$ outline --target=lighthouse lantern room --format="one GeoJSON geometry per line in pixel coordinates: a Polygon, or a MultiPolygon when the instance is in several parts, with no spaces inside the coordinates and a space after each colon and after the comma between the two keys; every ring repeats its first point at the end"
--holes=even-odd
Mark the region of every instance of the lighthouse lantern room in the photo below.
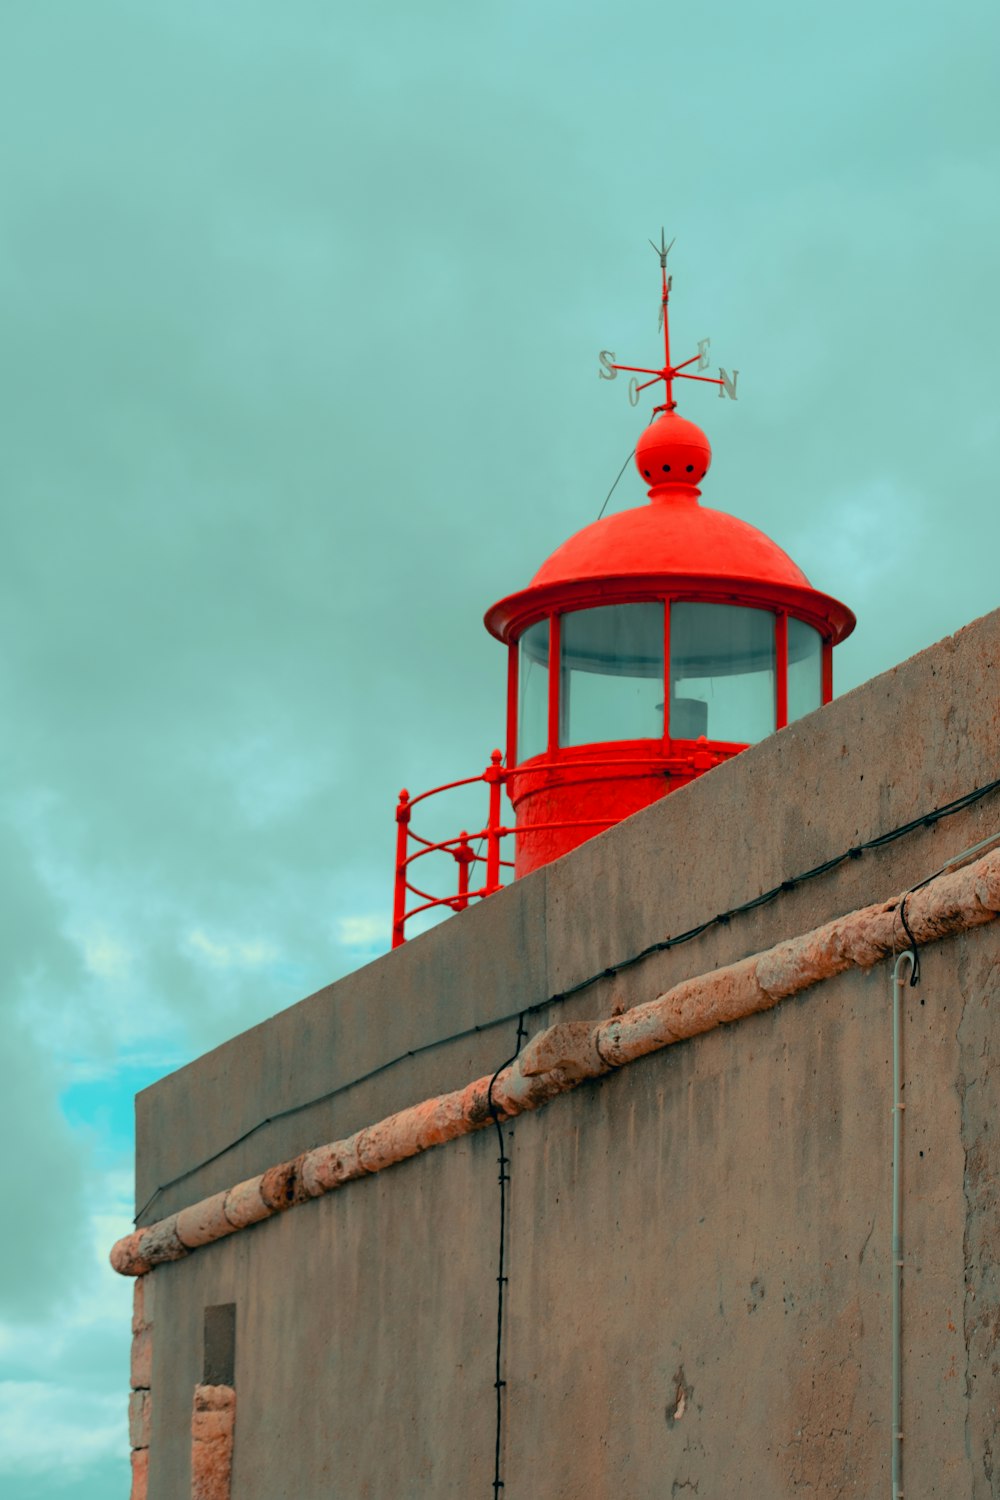
{"type": "Polygon", "coordinates": [[[573,535],[544,562],[528,587],[499,601],[485,614],[486,627],[508,647],[507,755],[495,750],[486,772],[411,799],[405,790],[398,801],[393,946],[404,941],[406,919],[437,905],[457,910],[501,887],[503,869],[524,876],[830,700],[832,696],[832,649],[854,629],[855,617],[845,605],[818,591],[782,549],[750,524],[700,503],[701,485],[711,463],[711,447],[701,428],[676,413],[675,382],[682,379],[717,385],[719,395],[736,396],[736,374],[706,375],[708,341],[679,365],[670,361],[668,246],[660,237],[661,311],[664,360],[659,368],[624,366],[602,353],[602,376],[630,373],[632,394],[662,383],[664,398],[635,446],[635,463],[648,488],[648,503],[600,519],[573,535]],[[412,829],[411,811],[422,798],[482,779],[488,786],[487,822],[481,830],[434,843],[412,829]],[[437,897],[426,891],[414,863],[433,855],[450,857],[458,871],[455,893],[437,897]],[[503,788],[514,811],[513,825],[501,821],[503,788]],[[513,859],[502,855],[513,839],[513,859]]]}

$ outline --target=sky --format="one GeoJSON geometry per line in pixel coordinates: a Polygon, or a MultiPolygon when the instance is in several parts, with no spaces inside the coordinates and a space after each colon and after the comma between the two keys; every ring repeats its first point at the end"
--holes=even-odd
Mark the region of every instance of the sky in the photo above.
{"type": "MultiPolygon", "coordinates": [[[[505,653],[480,624],[487,605],[522,586],[559,542],[594,518],[650,413],[597,375],[599,349],[643,365],[657,352],[658,265],[647,239],[672,234],[674,351],[711,336],[713,360],[740,372],[737,403],[688,385],[680,409],[707,429],[715,454],[703,499],[761,526],[860,621],[836,655],[835,688],[844,692],[996,606],[1000,212],[999,9],[988,0],[957,0],[945,7],[763,0],[474,3],[310,0],[37,0],[0,8],[0,692],[3,700],[0,799],[3,1236],[0,1240],[0,1491],[9,1500],[93,1500],[127,1492],[126,1400],[131,1286],[109,1271],[106,1251],[132,1220],[132,1095],[157,1077],[372,958],[388,946],[396,796],[480,771],[503,734],[505,653]]],[[[644,486],[629,469],[610,509],[643,502],[644,486]]]]}

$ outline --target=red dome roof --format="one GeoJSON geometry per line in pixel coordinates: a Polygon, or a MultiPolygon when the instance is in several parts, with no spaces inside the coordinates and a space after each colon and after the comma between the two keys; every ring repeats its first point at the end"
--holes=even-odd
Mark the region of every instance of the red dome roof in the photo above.
{"type": "Polygon", "coordinates": [[[808,578],[776,543],[751,525],[732,516],[700,505],[693,499],[669,498],[609,516],[585,527],[561,545],[543,564],[532,581],[532,587],[596,579],[623,578],[654,573],[663,577],[702,577],[810,587],[808,578]]]}
{"type": "Polygon", "coordinates": [[[803,571],[764,533],[736,517],[699,505],[699,483],[711,463],[711,448],[700,427],[667,411],[646,428],[636,447],[636,465],[649,484],[650,504],[608,516],[583,528],[559,547],[542,565],[528,588],[498,602],[486,613],[485,622],[492,634],[505,641],[516,640],[526,627],[548,613],[672,595],[698,599],[714,599],[785,610],[813,625],[834,644],[852,631],[856,618],[845,605],[813,589],[803,571]]]}

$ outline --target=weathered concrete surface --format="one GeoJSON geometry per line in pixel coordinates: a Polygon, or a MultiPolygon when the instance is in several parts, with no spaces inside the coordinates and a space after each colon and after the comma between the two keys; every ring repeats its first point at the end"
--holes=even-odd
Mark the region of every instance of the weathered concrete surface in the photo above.
{"type": "Polygon", "coordinates": [[[131,1483],[130,1500],[148,1500],[149,1466],[149,1453],[147,1449],[134,1449],[130,1454],[131,1464],[131,1483]]]}
{"type": "Polygon", "coordinates": [[[236,1393],[231,1387],[200,1384],[195,1387],[191,1423],[191,1500],[230,1500],[236,1409],[236,1393]]]}
{"type": "Polygon", "coordinates": [[[282,1215],[219,1247],[155,1270],[161,1314],[172,1319],[172,1348],[156,1347],[152,1490],[167,1500],[186,1500],[191,1388],[200,1371],[203,1308],[221,1301],[236,1302],[238,1328],[234,1385],[240,1400],[231,1492],[241,1500],[315,1500],[328,1496],[473,1495],[492,1475],[492,1377],[488,1369],[495,1330],[496,1141],[481,1133],[365,1182],[361,1190],[324,1197],[298,1213],[311,1221],[304,1237],[286,1232],[296,1215],[282,1215]],[[454,1236],[447,1225],[468,1220],[470,1236],[454,1236]],[[470,1270],[484,1297],[466,1295],[470,1270]],[[303,1339],[286,1336],[302,1322],[308,1325],[303,1339]]]}
{"type": "Polygon", "coordinates": [[[150,1390],[132,1390],[129,1401],[129,1439],[131,1448],[136,1449],[149,1447],[151,1401],[150,1390]]]}
{"type": "MultiPolygon", "coordinates": [[[[593,1495],[669,1493],[868,1496],[887,1488],[890,1064],[888,963],[868,973],[843,973],[810,997],[657,1054],[580,1089],[554,1108],[506,1127],[512,1163],[507,1287],[505,1493],[547,1500],[590,1500],[593,1495]]],[[[240,1324],[236,1381],[242,1407],[232,1490],[242,1498],[489,1494],[497,1231],[496,1143],[492,1133],[472,1136],[152,1273],[172,1338],[156,1345],[152,1473],[164,1500],[184,1500],[184,1432],[204,1306],[233,1299],[240,1324]]],[[[1000,1325],[989,1250],[983,1247],[975,1299],[966,1306],[964,1252],[968,1171],[959,1084],[963,1052],[975,1053],[965,1095],[989,1077],[967,1019],[986,1010],[991,990],[972,986],[964,1005],[956,998],[956,972],[995,977],[1000,954],[994,928],[981,928],[924,952],[921,989],[908,992],[905,1187],[905,1424],[909,1485],[924,1496],[993,1495],[985,1476],[994,1425],[996,1375],[982,1353],[1000,1325]]],[[[995,1236],[995,1189],[987,1185],[981,1233],[995,1236]]]]}
{"type": "Polygon", "coordinates": [[[142,1276],[158,1264],[173,1261],[262,1220],[488,1125],[538,1108],[588,1080],[668,1046],[760,1012],[853,967],[867,969],[886,956],[895,956],[903,942],[922,946],[995,919],[1000,906],[1000,852],[994,850],[968,865],[936,876],[918,890],[853,912],[750,958],[691,979],[660,996],[600,1023],[576,1021],[556,1024],[537,1034],[511,1064],[450,1094],[436,1096],[372,1124],[346,1140],[325,1144],[184,1210],[118,1241],[111,1250],[111,1263],[121,1274],[142,1276]],[[234,1196],[233,1212],[226,1210],[231,1192],[234,1196]]]}
{"type": "MultiPolygon", "coordinates": [[[[569,1097],[557,1114],[518,1121],[513,1152],[508,1494],[530,1494],[531,1469],[548,1476],[545,1500],[598,1493],[871,1496],[888,1491],[890,1063],[889,989],[887,965],[867,975],[846,973],[809,998],[659,1055],[598,1085],[607,1107],[587,1109],[587,1090],[569,1097]]],[[[940,1497],[973,1494],[962,1383],[965,1360],[959,1311],[962,1285],[962,1154],[955,1094],[954,969],[962,954],[997,949],[996,935],[985,929],[925,954],[921,991],[908,991],[906,1115],[904,1357],[907,1490],[940,1497]]],[[[980,1438],[995,1420],[981,1413],[980,1438]]]]}
{"type": "Polygon", "coordinates": [[[144,1328],[133,1335],[131,1350],[130,1382],[132,1390],[149,1390],[151,1383],[152,1357],[152,1328],[144,1328]]]}
{"type": "MultiPolygon", "coordinates": [[[[869,1496],[888,1491],[890,1034],[888,962],[845,972],[808,996],[646,1057],[504,1127],[511,1157],[503,1469],[506,1500],[590,1500],[597,1495],[869,1496]]],[[[421,1042],[521,1006],[998,774],[998,710],[990,673],[1000,653],[1000,618],[993,616],[748,753],[557,863],[154,1087],[140,1101],[140,1195],[268,1114],[421,1042]]],[[[231,1492],[241,1500],[490,1495],[492,1475],[498,1193],[495,1134],[481,1131],[157,1269],[149,1492],[158,1500],[189,1500],[191,1391],[200,1377],[204,1307],[236,1302],[239,1415],[231,1492]]],[[[993,1457],[998,1364],[996,983],[1000,951],[995,924],[927,948],[921,988],[906,992],[904,1419],[907,1490],[925,1497],[998,1496],[993,1457]]],[[[998,797],[841,869],[686,947],[657,957],[536,1018],[535,1028],[620,1010],[910,885],[1000,825],[998,797]]],[[[155,1205],[153,1219],[497,1066],[513,1049],[514,1024],[422,1057],[255,1137],[155,1205]]]]}
{"type": "Polygon", "coordinates": [[[136,1280],[133,1296],[131,1370],[128,1415],[132,1478],[130,1500],[147,1500],[149,1472],[149,1447],[152,1424],[152,1396],[151,1392],[153,1320],[155,1297],[155,1283],[151,1275],[145,1275],[136,1280]]]}
{"type": "MultiPolygon", "coordinates": [[[[965,1275],[965,1294],[959,1307],[953,1299],[948,1310],[949,1321],[956,1323],[964,1345],[955,1364],[943,1372],[941,1378],[959,1387],[965,1397],[967,1442],[973,1483],[967,1491],[972,1500],[994,1500],[1000,1492],[1000,1440],[997,1435],[997,1418],[1000,1407],[1000,1101],[1000,1028],[997,1017],[1000,994],[1000,956],[996,949],[964,950],[950,1011],[961,1053],[950,1108],[958,1117],[964,1169],[965,1223],[962,1253],[965,1275]]],[[[928,1189],[943,1198],[954,1191],[951,1176],[946,1184],[932,1179],[928,1189]]]]}

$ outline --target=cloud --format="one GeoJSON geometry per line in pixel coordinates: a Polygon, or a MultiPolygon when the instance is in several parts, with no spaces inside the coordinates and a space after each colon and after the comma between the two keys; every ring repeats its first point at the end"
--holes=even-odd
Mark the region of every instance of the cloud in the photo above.
{"type": "Polygon", "coordinates": [[[128,1229],[129,1171],[118,1168],[89,1178],[95,1204],[79,1221],[80,1235],[67,1243],[67,1258],[71,1258],[72,1281],[55,1302],[40,1308],[27,1320],[0,1322],[0,1489],[31,1499],[70,1487],[74,1496],[98,1499],[102,1486],[127,1489],[127,1386],[131,1285],[113,1273],[106,1258],[109,1244],[128,1229]]]}
{"type": "Polygon", "coordinates": [[[338,919],[336,926],[338,942],[348,949],[383,950],[387,945],[390,933],[390,924],[384,911],[371,914],[348,916],[338,919]]]}
{"type": "Polygon", "coordinates": [[[57,1470],[69,1477],[79,1477],[97,1460],[127,1451],[127,1435],[122,1418],[123,1396],[85,1392],[81,1388],[39,1381],[2,1380],[0,1390],[0,1473],[13,1478],[57,1470]]]}
{"type": "Polygon", "coordinates": [[[793,544],[794,555],[810,575],[844,579],[846,590],[857,600],[883,586],[921,551],[927,529],[927,496],[910,491],[897,476],[871,474],[852,484],[824,485],[821,503],[811,515],[798,521],[793,544]]]}
{"type": "Polygon", "coordinates": [[[198,957],[215,969],[254,968],[275,962],[279,952],[274,945],[259,939],[238,939],[223,941],[212,939],[199,928],[187,934],[186,947],[198,957]]]}
{"type": "Polygon", "coordinates": [[[88,971],[98,978],[108,980],[119,980],[127,977],[133,956],[127,946],[104,933],[97,933],[82,938],[82,945],[84,960],[88,971]]]}
{"type": "Polygon", "coordinates": [[[0,818],[0,886],[4,891],[2,940],[0,944],[0,1035],[4,1059],[4,1084],[0,1092],[0,1200],[11,1207],[25,1202],[26,1164],[30,1162],[31,1214],[12,1210],[0,1243],[0,1313],[24,1319],[55,1303],[75,1281],[73,1262],[81,1243],[82,1180],[87,1152],[68,1127],[55,1101],[61,1072],[48,1051],[55,997],[78,982],[80,971],[75,953],[60,933],[59,911],[35,873],[27,847],[14,829],[0,818]]]}

